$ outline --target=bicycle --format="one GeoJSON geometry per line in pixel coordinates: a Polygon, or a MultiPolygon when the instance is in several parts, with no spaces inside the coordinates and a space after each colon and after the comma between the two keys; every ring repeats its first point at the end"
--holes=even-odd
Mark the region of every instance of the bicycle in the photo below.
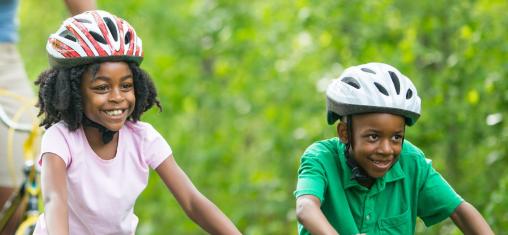
{"type": "Polygon", "coordinates": [[[39,201],[41,194],[38,178],[38,171],[34,163],[34,158],[35,154],[34,147],[36,140],[40,135],[40,130],[35,118],[32,124],[27,124],[19,123],[18,121],[23,113],[34,104],[34,101],[28,99],[17,95],[9,91],[0,88],[0,96],[4,96],[21,101],[22,104],[11,120],[1,105],[0,107],[0,124],[4,125],[8,128],[7,139],[7,163],[10,168],[10,172],[15,182],[17,181],[15,174],[13,159],[13,137],[15,131],[29,133],[28,137],[24,143],[23,148],[23,154],[25,165],[23,171],[24,175],[24,179],[21,183],[18,190],[13,193],[0,211],[0,232],[4,231],[9,221],[18,209],[22,208],[23,214],[23,218],[21,222],[16,225],[16,230],[15,235],[32,234],[40,212],[39,207],[39,201]]]}

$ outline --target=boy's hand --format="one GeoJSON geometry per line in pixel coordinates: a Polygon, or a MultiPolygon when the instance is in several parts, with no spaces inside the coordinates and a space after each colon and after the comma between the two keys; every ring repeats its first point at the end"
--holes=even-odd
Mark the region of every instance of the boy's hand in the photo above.
{"type": "Polygon", "coordinates": [[[463,201],[457,208],[454,213],[450,216],[452,220],[463,233],[467,235],[472,234],[494,234],[489,225],[478,211],[470,203],[463,201]]]}

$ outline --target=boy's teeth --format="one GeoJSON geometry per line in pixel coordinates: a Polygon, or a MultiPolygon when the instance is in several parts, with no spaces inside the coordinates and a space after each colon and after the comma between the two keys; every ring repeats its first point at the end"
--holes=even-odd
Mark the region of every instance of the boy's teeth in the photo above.
{"type": "Polygon", "coordinates": [[[114,116],[116,116],[122,114],[122,110],[112,110],[110,111],[105,111],[107,115],[114,116]]]}

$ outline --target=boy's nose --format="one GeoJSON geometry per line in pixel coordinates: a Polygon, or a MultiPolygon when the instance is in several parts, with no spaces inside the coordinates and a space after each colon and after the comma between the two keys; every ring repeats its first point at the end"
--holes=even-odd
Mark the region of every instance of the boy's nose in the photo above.
{"type": "Polygon", "coordinates": [[[393,155],[394,153],[394,149],[390,140],[382,140],[378,148],[378,153],[385,155],[393,155]]]}

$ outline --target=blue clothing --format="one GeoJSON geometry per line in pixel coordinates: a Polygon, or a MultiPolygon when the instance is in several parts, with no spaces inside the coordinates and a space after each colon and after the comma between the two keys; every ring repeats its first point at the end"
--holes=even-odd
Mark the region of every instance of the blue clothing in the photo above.
{"type": "Polygon", "coordinates": [[[19,3],[19,0],[0,0],[0,43],[13,43],[17,42],[18,38],[18,31],[17,33],[18,26],[18,22],[16,14],[19,3]]]}

